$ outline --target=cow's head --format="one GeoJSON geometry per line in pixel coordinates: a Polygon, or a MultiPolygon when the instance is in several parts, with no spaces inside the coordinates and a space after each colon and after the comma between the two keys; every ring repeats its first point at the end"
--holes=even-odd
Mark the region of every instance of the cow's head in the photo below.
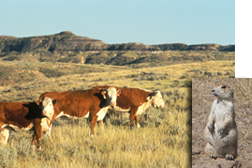
{"type": "Polygon", "coordinates": [[[121,92],[120,90],[116,90],[116,88],[114,87],[108,87],[110,88],[103,89],[102,88],[101,93],[104,99],[106,100],[107,104],[114,106],[116,105],[117,96],[119,96],[121,92]]]}
{"type": "Polygon", "coordinates": [[[162,107],[161,108],[165,107],[165,103],[164,102],[160,91],[158,91],[160,90],[156,91],[149,95],[150,96],[146,99],[149,100],[150,100],[152,104],[152,106],[160,108],[158,107],[162,107]]]}
{"type": "Polygon", "coordinates": [[[41,101],[37,102],[38,105],[38,102],[41,109],[42,115],[49,118],[50,120],[54,114],[54,107],[56,103],[56,100],[52,100],[52,99],[48,97],[44,97],[41,101]]]}

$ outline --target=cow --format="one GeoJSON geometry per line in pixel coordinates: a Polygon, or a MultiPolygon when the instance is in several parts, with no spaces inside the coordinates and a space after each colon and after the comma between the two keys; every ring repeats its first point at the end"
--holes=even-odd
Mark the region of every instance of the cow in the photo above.
{"type": "MultiPolygon", "coordinates": [[[[151,91],[143,89],[137,88],[125,88],[117,87],[113,86],[114,87],[119,90],[120,90],[120,95],[117,99],[116,105],[113,106],[113,109],[116,111],[130,112],[130,129],[132,129],[133,120],[135,119],[136,121],[137,128],[141,127],[139,123],[139,115],[143,114],[148,107],[152,105],[154,107],[161,108],[165,107],[165,103],[164,102],[160,91],[159,90],[155,91],[151,91]]],[[[111,86],[97,86],[93,88],[104,88],[111,87],[111,86]]],[[[103,123],[102,119],[99,123],[101,126],[103,123]]]]}
{"type": "MultiPolygon", "coordinates": [[[[94,135],[94,127],[97,121],[103,120],[110,105],[116,105],[116,98],[120,95],[120,91],[115,89],[114,87],[107,87],[105,88],[97,88],[85,90],[68,91],[62,92],[47,92],[42,94],[39,99],[40,103],[43,103],[45,97],[49,97],[57,102],[54,107],[54,114],[50,122],[50,128],[46,135],[50,136],[52,124],[54,120],[62,116],[74,119],[83,118],[90,118],[90,124],[89,135],[94,135]]],[[[43,115],[47,115],[49,111],[46,109],[48,105],[42,106],[42,111],[43,115]]]]}
{"type": "Polygon", "coordinates": [[[31,144],[32,148],[34,145],[36,139],[37,141],[37,148],[40,149],[42,148],[40,146],[41,132],[47,132],[49,129],[49,123],[50,119],[53,115],[53,107],[56,102],[47,97],[45,97],[45,103],[46,101],[52,104],[47,108],[51,108],[51,113],[48,113],[46,117],[41,113],[41,109],[37,103],[39,102],[0,102],[0,144],[7,145],[7,143],[9,136],[11,130],[18,131],[25,130],[29,130],[33,128],[34,128],[34,132],[33,137],[31,144]]]}

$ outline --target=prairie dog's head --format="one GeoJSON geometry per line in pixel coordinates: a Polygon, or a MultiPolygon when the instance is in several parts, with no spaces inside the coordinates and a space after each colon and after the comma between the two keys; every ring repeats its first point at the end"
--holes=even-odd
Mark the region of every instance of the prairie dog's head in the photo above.
{"type": "Polygon", "coordinates": [[[214,88],[212,90],[213,95],[222,99],[233,99],[233,90],[227,85],[220,85],[218,86],[217,86],[214,88]]]}

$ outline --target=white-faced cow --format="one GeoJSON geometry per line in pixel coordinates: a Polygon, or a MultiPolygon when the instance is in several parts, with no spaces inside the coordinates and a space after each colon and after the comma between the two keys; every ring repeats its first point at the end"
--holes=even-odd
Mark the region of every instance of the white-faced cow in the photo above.
{"type": "MultiPolygon", "coordinates": [[[[52,113],[48,113],[45,117],[42,113],[41,115],[41,110],[38,105],[37,102],[0,102],[0,144],[6,145],[8,140],[9,136],[11,130],[17,131],[24,130],[29,130],[33,128],[34,128],[34,130],[33,139],[31,144],[33,147],[36,139],[37,141],[37,148],[40,148],[40,144],[41,132],[46,132],[49,130],[49,126],[50,120],[53,115],[52,113]]],[[[46,98],[44,99],[52,103],[53,102],[50,98],[46,98]]],[[[51,110],[49,111],[53,112],[53,104],[51,104],[51,110]]]]}
{"type": "MultiPolygon", "coordinates": [[[[39,101],[43,104],[44,100],[44,97],[49,97],[57,102],[54,107],[54,114],[50,123],[50,129],[51,131],[52,122],[59,117],[64,116],[75,119],[84,117],[85,118],[90,118],[90,126],[89,135],[94,135],[94,127],[97,121],[103,120],[110,105],[115,105],[117,97],[120,93],[113,87],[107,87],[105,88],[97,88],[86,90],[67,91],[63,92],[48,92],[44,93],[40,96],[39,101]]],[[[42,105],[42,112],[45,116],[49,112],[47,109],[47,105],[42,105]]],[[[50,136],[50,131],[48,133],[50,136]]]]}
{"type": "MultiPolygon", "coordinates": [[[[161,107],[161,108],[165,107],[165,103],[164,102],[160,91],[150,91],[138,88],[126,88],[114,87],[117,89],[121,91],[120,95],[117,99],[116,106],[113,106],[115,111],[125,111],[130,112],[130,128],[132,128],[133,121],[135,118],[138,129],[140,127],[139,120],[139,115],[144,113],[147,108],[152,105],[154,107],[161,107]]],[[[93,88],[103,88],[110,87],[112,86],[97,86],[93,88]]],[[[102,125],[102,121],[100,121],[100,125],[102,125]]]]}

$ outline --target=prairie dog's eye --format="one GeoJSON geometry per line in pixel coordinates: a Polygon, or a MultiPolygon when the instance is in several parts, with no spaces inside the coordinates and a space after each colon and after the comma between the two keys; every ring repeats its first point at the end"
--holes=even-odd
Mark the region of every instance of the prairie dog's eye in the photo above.
{"type": "Polygon", "coordinates": [[[221,88],[226,88],[226,86],[222,86],[221,88]]]}

